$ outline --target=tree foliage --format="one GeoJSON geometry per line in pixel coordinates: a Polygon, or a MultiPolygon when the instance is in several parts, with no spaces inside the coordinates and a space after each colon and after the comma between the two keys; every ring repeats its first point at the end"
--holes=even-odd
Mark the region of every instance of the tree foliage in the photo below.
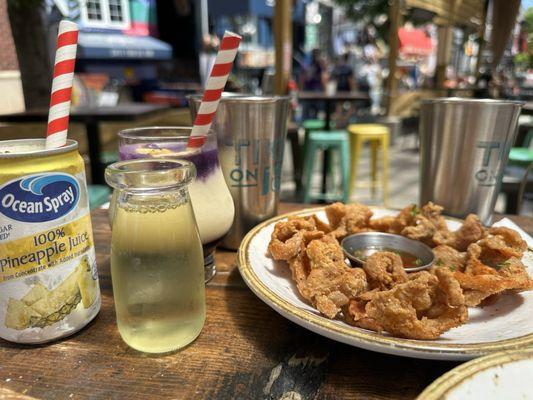
{"type": "Polygon", "coordinates": [[[529,33],[533,33],[533,7],[530,7],[525,11],[524,16],[524,20],[525,22],[529,33]]]}
{"type": "MultiPolygon", "coordinates": [[[[338,6],[342,7],[346,16],[352,20],[357,22],[362,21],[360,22],[373,23],[377,16],[388,15],[389,5],[389,0],[335,0],[335,2],[338,6]]],[[[389,25],[388,20],[383,24],[375,26],[379,37],[386,39],[388,34],[389,25]]]]}
{"type": "Polygon", "coordinates": [[[530,7],[525,11],[524,16],[524,20],[528,34],[528,44],[529,52],[532,53],[533,51],[533,7],[530,7]]]}

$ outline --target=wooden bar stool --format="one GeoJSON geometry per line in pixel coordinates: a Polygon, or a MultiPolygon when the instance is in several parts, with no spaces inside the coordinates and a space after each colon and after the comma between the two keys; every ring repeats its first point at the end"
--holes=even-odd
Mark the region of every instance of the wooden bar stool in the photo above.
{"type": "MultiPolygon", "coordinates": [[[[348,202],[349,198],[349,143],[346,131],[311,131],[308,136],[307,146],[304,155],[304,161],[303,178],[304,182],[303,193],[303,202],[308,203],[312,200],[341,201],[348,202]],[[328,150],[337,150],[340,160],[337,167],[340,167],[341,185],[340,195],[334,191],[330,192],[314,194],[311,193],[311,184],[316,155],[320,151],[325,151],[328,150]]],[[[335,166],[332,161],[328,167],[331,174],[335,166]]]]}
{"type": "Polygon", "coordinates": [[[383,196],[383,201],[386,206],[388,203],[388,184],[389,162],[388,153],[390,137],[390,131],[386,126],[378,124],[353,124],[348,126],[348,131],[350,135],[351,158],[350,181],[350,185],[349,192],[351,197],[356,184],[358,163],[361,155],[362,146],[365,142],[369,142],[371,154],[371,180],[370,184],[372,197],[375,197],[376,187],[381,185],[383,196]],[[381,175],[381,182],[378,181],[377,176],[378,169],[377,160],[379,147],[381,147],[382,164],[381,175]]]}

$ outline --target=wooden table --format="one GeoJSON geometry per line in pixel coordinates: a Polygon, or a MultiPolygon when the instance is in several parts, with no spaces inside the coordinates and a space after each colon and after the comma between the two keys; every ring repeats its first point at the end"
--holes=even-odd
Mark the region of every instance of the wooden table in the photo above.
{"type": "MultiPolygon", "coordinates": [[[[88,145],[92,183],[99,184],[104,184],[104,167],[101,161],[100,153],[101,149],[100,144],[100,123],[105,122],[120,122],[129,121],[133,122],[150,117],[158,113],[170,109],[165,105],[161,105],[141,103],[132,103],[128,104],[122,104],[111,107],[91,107],[87,106],[73,107],[70,114],[70,122],[81,123],[85,125],[88,145]]],[[[0,122],[11,123],[30,123],[47,122],[48,116],[48,109],[32,109],[24,112],[0,115],[0,122]]]]}
{"type": "MultiPolygon", "coordinates": [[[[343,92],[337,92],[330,94],[323,92],[306,91],[298,93],[298,100],[301,101],[324,102],[325,106],[325,130],[331,130],[331,118],[335,104],[341,101],[370,101],[369,96],[365,93],[357,91],[343,92]]],[[[330,153],[329,151],[325,151],[324,155],[322,183],[322,192],[327,193],[328,168],[330,153]]]]}
{"type": "Polygon", "coordinates": [[[333,112],[333,108],[336,103],[340,101],[369,101],[369,96],[365,93],[357,91],[343,92],[337,92],[330,94],[324,92],[306,91],[298,92],[298,101],[321,101],[325,103],[325,122],[326,130],[330,129],[331,116],[333,112]]]}
{"type": "MultiPolygon", "coordinates": [[[[459,363],[411,359],[367,351],[329,340],[286,320],[262,302],[246,286],[236,268],[236,252],[218,251],[216,257],[218,273],[207,286],[207,321],[199,339],[183,350],[171,355],[156,357],[142,354],[131,349],[122,341],[116,328],[109,266],[110,232],[106,210],[95,210],[92,215],[102,295],[102,307],[100,313],[90,325],[74,336],[52,344],[32,347],[13,344],[0,340],[0,398],[29,399],[158,399],[163,398],[186,399],[413,399],[435,379],[459,363]]],[[[513,217],[528,232],[533,232],[533,218],[513,217]]],[[[303,205],[281,204],[280,213],[301,209],[303,205]]]]}

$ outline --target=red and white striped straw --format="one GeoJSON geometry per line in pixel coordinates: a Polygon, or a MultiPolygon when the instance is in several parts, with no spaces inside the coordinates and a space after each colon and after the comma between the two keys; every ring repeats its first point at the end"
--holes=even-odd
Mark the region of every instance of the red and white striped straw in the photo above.
{"type": "Polygon", "coordinates": [[[226,31],[221,41],[219,50],[205,88],[201,103],[194,122],[188,144],[188,148],[198,148],[203,145],[212,122],[217,110],[220,99],[233,65],[241,39],[240,36],[232,32],[226,31]]]}
{"type": "Polygon", "coordinates": [[[47,129],[46,140],[46,149],[58,148],[66,144],[70,110],[71,96],[74,74],[74,70],[78,38],[78,28],[76,24],[70,21],[62,20],[59,25],[51,94],[50,106],[47,129]]]}

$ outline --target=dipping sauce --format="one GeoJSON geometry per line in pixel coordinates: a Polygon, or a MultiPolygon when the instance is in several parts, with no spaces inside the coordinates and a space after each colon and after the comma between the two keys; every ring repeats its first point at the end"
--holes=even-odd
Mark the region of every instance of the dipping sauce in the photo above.
{"type": "Polygon", "coordinates": [[[414,255],[408,252],[400,250],[385,247],[375,246],[371,246],[361,249],[353,250],[352,253],[354,257],[364,262],[366,261],[368,257],[375,253],[380,252],[390,252],[395,253],[399,255],[402,261],[404,268],[413,268],[418,267],[422,265],[422,260],[414,255]]]}

